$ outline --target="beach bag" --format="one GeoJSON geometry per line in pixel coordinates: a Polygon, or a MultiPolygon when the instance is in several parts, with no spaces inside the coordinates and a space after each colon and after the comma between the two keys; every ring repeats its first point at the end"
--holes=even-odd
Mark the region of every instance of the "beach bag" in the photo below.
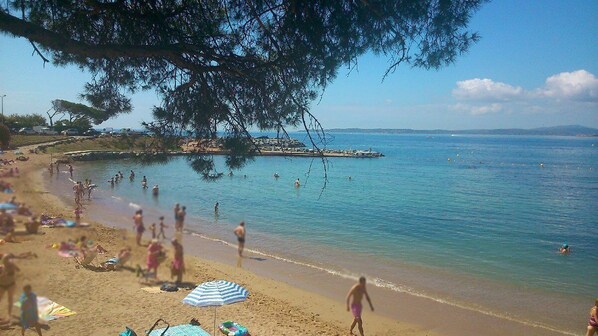
{"type": "Polygon", "coordinates": [[[229,321],[225,321],[219,325],[219,330],[224,334],[228,336],[247,336],[248,332],[247,328],[235,322],[229,321]]]}
{"type": "Polygon", "coordinates": [[[160,290],[168,292],[173,292],[178,291],[178,288],[176,284],[169,283],[165,283],[161,285],[160,290]]]}

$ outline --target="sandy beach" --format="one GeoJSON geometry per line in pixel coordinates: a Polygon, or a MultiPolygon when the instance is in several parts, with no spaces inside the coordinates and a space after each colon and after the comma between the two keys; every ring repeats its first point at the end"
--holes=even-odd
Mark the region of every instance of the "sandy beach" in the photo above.
{"type": "MultiPolygon", "coordinates": [[[[140,282],[133,269],[137,264],[145,265],[146,248],[135,246],[134,235],[126,229],[131,227],[131,221],[103,225],[83,217],[83,221],[91,223],[89,228],[41,228],[41,234],[25,235],[23,224],[17,223],[18,242],[0,245],[0,253],[13,253],[34,252],[38,258],[15,260],[21,270],[17,277],[17,299],[24,284],[31,284],[36,295],[47,297],[76,312],[76,315],[49,322],[44,333],[49,335],[78,334],[101,335],[116,335],[128,326],[141,335],[160,317],[173,325],[186,323],[196,317],[207,331],[212,332],[214,312],[212,308],[194,308],[180,302],[190,291],[149,293],[141,289],[149,285],[140,282]],[[49,245],[84,235],[108,249],[108,253],[98,256],[97,262],[114,256],[124,246],[133,246],[133,257],[127,268],[116,271],[100,272],[78,267],[73,259],[61,257],[49,245]]],[[[352,316],[344,307],[345,294],[354,281],[272,258],[265,262],[254,262],[251,253],[242,268],[235,267],[236,259],[234,248],[196,235],[184,238],[186,271],[184,279],[192,287],[206,281],[221,279],[233,281],[247,288],[250,293],[248,301],[218,308],[216,321],[234,320],[246,326],[253,335],[347,335],[352,316]]],[[[426,298],[369,286],[376,313],[364,308],[364,327],[367,335],[563,335],[561,333],[442,303],[426,298]]],[[[16,163],[22,176],[7,179],[14,187],[17,200],[28,204],[37,215],[43,213],[73,218],[73,206],[65,203],[45,188],[42,174],[50,160],[49,155],[32,155],[29,161],[16,163]]],[[[164,243],[168,250],[166,259],[159,268],[159,279],[170,280],[169,266],[173,254],[169,243],[164,243]]],[[[13,312],[13,325],[9,331],[2,330],[3,335],[19,335],[20,331],[16,308],[13,312]]],[[[0,303],[0,316],[7,316],[6,296],[0,303]]],[[[25,216],[15,216],[16,221],[24,222],[25,216]]],[[[15,154],[5,154],[4,158],[13,158],[15,154]]],[[[5,198],[9,199],[12,195],[6,193],[5,198]]]]}

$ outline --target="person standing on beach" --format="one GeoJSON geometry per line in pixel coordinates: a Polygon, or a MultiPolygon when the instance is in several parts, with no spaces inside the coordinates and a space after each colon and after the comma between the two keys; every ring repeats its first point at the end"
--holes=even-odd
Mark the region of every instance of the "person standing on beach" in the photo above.
{"type": "Polygon", "coordinates": [[[20,322],[22,327],[21,331],[21,335],[24,335],[26,330],[32,327],[34,328],[39,336],[43,335],[42,334],[39,322],[38,312],[37,297],[32,291],[31,285],[25,285],[23,288],[23,292],[19,299],[21,306],[21,311],[20,322]]]}
{"type": "Polygon", "coordinates": [[[184,263],[184,258],[183,247],[177,239],[173,237],[172,243],[174,250],[174,257],[171,266],[171,277],[176,277],[176,283],[177,285],[182,283],[183,274],[185,270],[184,263]]]}
{"type": "Polygon", "coordinates": [[[166,239],[165,233],[164,229],[168,226],[164,224],[164,216],[160,216],[159,219],[160,220],[159,227],[159,231],[156,238],[159,239],[160,239],[161,236],[164,239],[166,239]]]}
{"type": "Polygon", "coordinates": [[[147,270],[149,274],[153,269],[154,271],[156,281],[158,278],[158,268],[160,263],[159,258],[162,251],[162,247],[160,243],[159,243],[157,239],[152,239],[150,244],[148,245],[147,252],[148,252],[146,260],[147,270]]]}
{"type": "Polygon", "coordinates": [[[69,171],[71,179],[73,176],[73,166],[69,164],[68,166],[69,166],[68,172],[69,171]]]}
{"type": "Polygon", "coordinates": [[[138,209],[140,210],[137,210],[133,218],[134,222],[134,227],[136,234],[136,242],[138,246],[141,246],[141,240],[143,233],[145,230],[143,223],[142,209],[138,209]]]}
{"type": "Polygon", "coordinates": [[[595,306],[591,308],[590,313],[590,318],[588,322],[588,324],[586,336],[593,336],[597,331],[598,333],[598,297],[595,301],[595,306]]]}
{"type": "Polygon", "coordinates": [[[184,224],[184,222],[186,214],[186,206],[182,206],[178,212],[177,217],[176,227],[178,232],[179,231],[182,232],[184,224]]]}
{"type": "Polygon", "coordinates": [[[241,221],[239,225],[233,231],[237,238],[238,242],[238,266],[240,266],[241,260],[243,257],[242,253],[244,248],[246,233],[245,225],[244,221],[241,221]]]}
{"type": "Polygon", "coordinates": [[[346,299],[346,303],[347,311],[351,311],[354,317],[353,321],[350,328],[350,334],[353,335],[353,330],[356,324],[357,324],[360,335],[363,336],[364,334],[362,324],[361,311],[362,313],[362,302],[363,296],[365,296],[369,304],[372,311],[374,311],[374,308],[372,304],[369,296],[366,289],[366,278],[362,276],[359,278],[359,282],[352,287],[348,293],[346,299]],[[352,303],[350,303],[352,297],[352,303]]]}
{"type": "Polygon", "coordinates": [[[12,315],[13,300],[16,288],[16,272],[20,270],[18,266],[12,262],[12,254],[4,254],[1,260],[0,269],[0,303],[6,291],[8,298],[8,319],[10,319],[12,315]]]}
{"type": "Polygon", "coordinates": [[[178,219],[178,214],[180,210],[180,207],[179,203],[176,203],[173,210],[174,214],[174,218],[175,222],[176,223],[178,219]]]}

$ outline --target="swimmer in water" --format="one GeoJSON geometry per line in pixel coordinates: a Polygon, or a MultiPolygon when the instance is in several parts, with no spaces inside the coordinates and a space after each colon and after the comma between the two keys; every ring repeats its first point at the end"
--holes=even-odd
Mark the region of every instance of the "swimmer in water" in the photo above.
{"type": "Polygon", "coordinates": [[[294,183],[294,185],[296,188],[300,187],[300,182],[299,178],[297,178],[294,183]]]}
{"type": "Polygon", "coordinates": [[[159,187],[160,186],[156,185],[152,188],[152,194],[155,196],[157,196],[159,192],[159,187]]]}
{"type": "Polygon", "coordinates": [[[559,249],[559,253],[564,254],[569,254],[571,250],[569,245],[567,243],[563,243],[561,247],[559,249]]]}

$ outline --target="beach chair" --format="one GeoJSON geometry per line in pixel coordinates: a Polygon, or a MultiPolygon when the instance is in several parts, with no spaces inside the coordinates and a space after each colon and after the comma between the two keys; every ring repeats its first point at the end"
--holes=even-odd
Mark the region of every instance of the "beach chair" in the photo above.
{"type": "Polygon", "coordinates": [[[78,265],[82,266],[83,267],[87,267],[94,266],[92,263],[93,261],[96,257],[98,253],[97,250],[93,249],[94,250],[90,250],[85,253],[83,258],[81,259],[75,256],[74,258],[78,265]]]}
{"type": "MultiPolygon", "coordinates": [[[[144,335],[151,335],[149,334],[156,335],[160,335],[158,336],[166,335],[166,333],[170,327],[169,323],[160,318],[160,319],[156,320],[156,321],[150,329],[150,330],[145,332],[144,335]],[[154,331],[159,322],[165,323],[167,327],[159,330],[163,331],[162,332],[157,334],[152,334],[154,331]]],[[[128,327],[127,326],[125,331],[120,333],[119,336],[138,336],[138,334],[134,331],[128,327]]]]}
{"type": "Polygon", "coordinates": [[[130,260],[131,256],[130,254],[122,258],[115,257],[111,258],[108,260],[99,264],[101,268],[108,270],[116,270],[124,266],[130,260]]]}
{"type": "Polygon", "coordinates": [[[186,324],[178,325],[160,329],[153,330],[153,328],[146,332],[146,336],[211,336],[207,331],[206,332],[194,318],[190,323],[186,324]]]}

